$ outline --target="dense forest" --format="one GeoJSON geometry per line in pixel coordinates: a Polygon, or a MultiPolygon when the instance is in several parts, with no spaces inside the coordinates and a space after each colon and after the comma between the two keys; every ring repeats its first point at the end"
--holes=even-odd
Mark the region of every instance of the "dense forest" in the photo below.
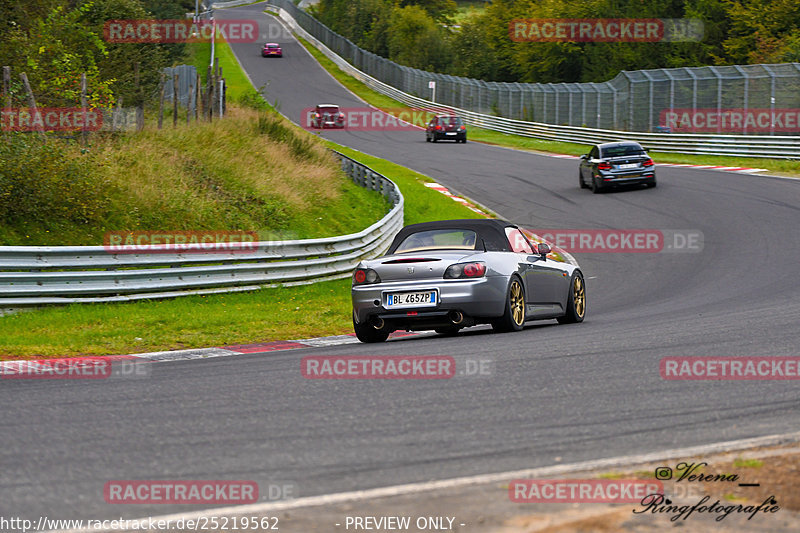
{"type": "Polygon", "coordinates": [[[363,48],[407,66],[442,73],[494,81],[521,82],[601,82],[612,78],[621,70],[713,65],[794,62],[800,61],[800,8],[796,0],[496,0],[486,3],[484,9],[456,23],[457,5],[453,0],[322,0],[310,10],[322,22],[363,48]],[[704,38],[699,42],[513,42],[509,35],[509,22],[516,19],[581,19],[586,18],[631,18],[700,19],[704,27],[704,38]]]}
{"type": "Polygon", "coordinates": [[[103,27],[106,21],[116,19],[182,19],[196,7],[194,0],[15,0],[3,3],[0,14],[0,66],[10,66],[12,70],[11,91],[20,99],[15,105],[25,102],[18,75],[22,72],[26,73],[39,104],[53,106],[73,106],[79,101],[81,73],[87,74],[88,97],[91,107],[109,107],[123,98],[125,105],[136,105],[157,89],[160,69],[181,61],[185,54],[185,44],[152,44],[110,43],[103,40],[103,27]],[[139,87],[135,85],[134,64],[139,64],[139,87]]]}

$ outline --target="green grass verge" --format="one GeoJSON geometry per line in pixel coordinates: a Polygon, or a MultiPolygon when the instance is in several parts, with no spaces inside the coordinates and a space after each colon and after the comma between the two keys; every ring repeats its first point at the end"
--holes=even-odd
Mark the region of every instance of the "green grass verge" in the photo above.
{"type": "Polygon", "coordinates": [[[446,196],[428,188],[423,184],[433,182],[431,178],[395,163],[328,141],[330,147],[366,165],[387,177],[397,184],[404,196],[404,218],[405,224],[411,224],[435,220],[445,220],[463,218],[484,218],[481,214],[475,212],[446,196]]]}
{"type": "Polygon", "coordinates": [[[176,299],[107,304],[74,305],[47,308],[0,318],[0,333],[4,339],[0,354],[6,358],[63,357],[83,355],[103,355],[204,347],[278,339],[311,337],[345,332],[350,326],[349,280],[337,280],[305,286],[282,287],[244,293],[181,297],[176,299]]]}
{"type": "MultiPolygon", "coordinates": [[[[687,154],[652,151],[658,162],[705,165],[735,166],[767,169],[771,172],[783,175],[800,176],[800,161],[792,160],[687,154]]],[[[588,152],[588,145],[576,143],[549,141],[502,133],[475,127],[469,127],[469,140],[535,152],[580,155],[588,152]]],[[[371,89],[353,77],[346,73],[309,42],[298,36],[300,42],[331,75],[351,91],[373,106],[394,112],[402,110],[411,111],[409,107],[393,99],[371,89]]]]}

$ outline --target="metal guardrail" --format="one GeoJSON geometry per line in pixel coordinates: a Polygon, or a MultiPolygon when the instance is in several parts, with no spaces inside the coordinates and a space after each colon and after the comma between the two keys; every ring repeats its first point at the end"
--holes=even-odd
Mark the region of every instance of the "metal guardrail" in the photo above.
{"type": "Polygon", "coordinates": [[[647,149],[665,152],[776,158],[800,158],[800,136],[762,136],[742,135],[646,133],[598,129],[524,121],[489,115],[451,106],[443,106],[434,102],[408,94],[369,75],[356,68],[303,28],[286,9],[273,4],[280,18],[294,31],[310,42],[344,71],[374,90],[411,107],[434,112],[445,112],[459,114],[468,125],[505,133],[547,140],[592,144],[603,142],[623,140],[632,140],[643,143],[647,149]]]}
{"type": "Polygon", "coordinates": [[[0,246],[0,308],[56,304],[153,299],[198,294],[252,290],[275,284],[301,284],[348,277],[361,259],[381,255],[388,247],[395,234],[402,228],[404,217],[404,199],[399,189],[390,179],[337,152],[343,171],[358,185],[382,193],[393,206],[386,216],[361,232],[337,237],[286,241],[267,241],[254,243],[255,251],[226,253],[204,251],[200,249],[181,252],[114,253],[101,246],[0,246]]]}
{"type": "Polygon", "coordinates": [[[211,9],[223,9],[225,8],[241,6],[254,3],[255,0],[229,0],[231,1],[212,2],[209,7],[211,9]]]}

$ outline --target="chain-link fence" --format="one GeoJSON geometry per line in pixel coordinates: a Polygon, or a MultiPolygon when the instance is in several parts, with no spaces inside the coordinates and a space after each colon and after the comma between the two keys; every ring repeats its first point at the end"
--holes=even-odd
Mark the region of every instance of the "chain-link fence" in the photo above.
{"type": "Polygon", "coordinates": [[[361,71],[406,93],[447,106],[524,121],[622,131],[681,133],[730,133],[734,134],[791,135],[800,133],[800,63],[660,69],[622,72],[610,81],[601,83],[557,83],[553,84],[492,82],[429,72],[400,65],[360,48],[347,39],[335,33],[289,0],[270,0],[271,4],[284,9],[308,32],[361,71]]]}
{"type": "Polygon", "coordinates": [[[173,67],[167,67],[163,69],[165,76],[165,81],[164,92],[166,101],[171,102],[173,97],[174,91],[173,85],[174,77],[178,76],[178,98],[179,104],[183,109],[188,107],[189,113],[194,113],[197,102],[197,93],[198,77],[196,67],[191,65],[180,65],[173,67]]]}

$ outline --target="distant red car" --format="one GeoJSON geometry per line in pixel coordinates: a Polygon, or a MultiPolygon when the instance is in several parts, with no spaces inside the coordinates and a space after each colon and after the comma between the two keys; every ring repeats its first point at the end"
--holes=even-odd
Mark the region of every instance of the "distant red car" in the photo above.
{"type": "Polygon", "coordinates": [[[344,113],[341,112],[339,106],[335,104],[318,104],[311,119],[311,127],[320,129],[327,128],[344,128],[345,126],[344,122],[345,118],[344,113]]]}
{"type": "Polygon", "coordinates": [[[426,142],[436,142],[439,140],[452,140],[463,143],[467,143],[467,133],[465,124],[461,118],[453,115],[440,115],[433,118],[428,124],[426,128],[426,142]]]}
{"type": "Polygon", "coordinates": [[[275,43],[266,43],[262,49],[262,57],[282,57],[282,49],[279,44],[275,43]]]}

